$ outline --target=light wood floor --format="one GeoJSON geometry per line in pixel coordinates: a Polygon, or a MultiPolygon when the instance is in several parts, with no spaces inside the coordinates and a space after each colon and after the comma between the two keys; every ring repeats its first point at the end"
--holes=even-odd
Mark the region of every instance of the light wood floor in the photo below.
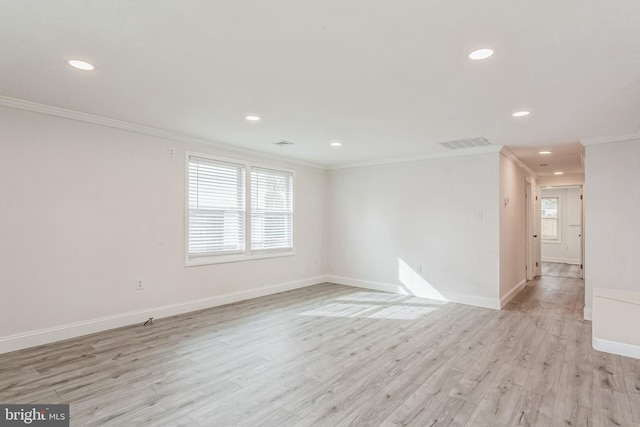
{"type": "Polygon", "coordinates": [[[571,278],[581,278],[581,270],[580,265],[562,263],[546,262],[542,262],[541,274],[544,276],[562,277],[571,278]]]}
{"type": "Polygon", "coordinates": [[[344,425],[485,426],[529,425],[534,426],[640,426],[640,361],[597,352],[591,349],[591,324],[582,320],[583,280],[545,277],[530,283],[505,310],[498,311],[326,284],[158,321],[150,326],[136,326],[0,356],[0,403],[70,403],[72,425],[165,426],[340,426],[344,425]]]}

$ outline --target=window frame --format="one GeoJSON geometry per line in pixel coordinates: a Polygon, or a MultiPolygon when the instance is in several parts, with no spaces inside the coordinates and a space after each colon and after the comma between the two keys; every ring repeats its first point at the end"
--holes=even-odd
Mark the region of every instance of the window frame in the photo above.
{"type": "Polygon", "coordinates": [[[294,170],[269,164],[191,151],[185,151],[184,187],[185,191],[184,204],[184,255],[185,267],[245,261],[295,255],[296,201],[295,190],[296,174],[294,170]],[[189,163],[191,157],[197,157],[214,161],[243,165],[245,174],[244,191],[244,251],[230,254],[212,254],[191,256],[189,251],[189,163]],[[252,232],[251,227],[252,168],[266,169],[291,174],[291,205],[292,209],[291,232],[291,247],[268,249],[256,249],[252,250],[251,245],[252,232]]]}
{"type": "MultiPolygon", "coordinates": [[[[250,207],[249,213],[250,217],[247,221],[250,227],[251,231],[249,238],[247,241],[251,253],[259,254],[268,253],[274,253],[292,250],[294,245],[294,228],[293,226],[295,217],[294,214],[294,183],[295,175],[293,171],[280,168],[276,168],[268,166],[260,165],[253,163],[247,178],[251,181],[249,187],[251,187],[248,204],[250,207]],[[270,248],[253,248],[253,236],[254,238],[253,227],[254,216],[253,207],[253,187],[254,169],[256,169],[256,173],[268,171],[278,173],[285,176],[290,175],[291,197],[290,205],[291,205],[290,218],[291,230],[290,228],[291,240],[291,247],[286,246],[270,248]]],[[[274,214],[273,211],[263,210],[264,218],[265,220],[268,213],[274,214]]]]}
{"type": "MultiPolygon", "coordinates": [[[[561,217],[562,213],[561,204],[561,200],[562,200],[560,195],[542,195],[540,203],[541,209],[542,211],[542,199],[557,199],[557,217],[555,218],[557,222],[557,237],[545,237],[542,233],[542,224],[540,231],[541,238],[544,243],[558,244],[562,243],[561,237],[562,233],[562,226],[561,217]]],[[[541,225],[544,218],[542,217],[542,213],[540,213],[541,217],[541,225]]]]}

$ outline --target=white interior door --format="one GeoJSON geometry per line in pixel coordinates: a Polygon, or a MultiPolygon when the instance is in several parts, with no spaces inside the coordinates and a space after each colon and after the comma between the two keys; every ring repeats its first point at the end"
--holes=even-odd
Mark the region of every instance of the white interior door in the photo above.
{"type": "Polygon", "coordinates": [[[535,185],[534,188],[535,193],[533,210],[534,224],[533,236],[534,236],[533,242],[534,246],[534,254],[535,276],[540,276],[542,268],[541,261],[541,205],[541,190],[540,186],[535,185]]]}
{"type": "Polygon", "coordinates": [[[585,240],[584,211],[584,187],[580,187],[580,215],[581,219],[580,230],[580,257],[581,263],[580,268],[581,278],[584,279],[585,265],[585,243],[584,245],[585,240]]]}
{"type": "Polygon", "coordinates": [[[534,279],[535,275],[534,239],[533,235],[534,233],[534,217],[533,210],[535,198],[533,186],[533,183],[525,179],[525,214],[526,240],[526,258],[525,262],[526,268],[526,280],[530,280],[534,279]]]}
{"type": "Polygon", "coordinates": [[[536,186],[534,181],[525,181],[525,201],[526,205],[525,210],[526,220],[525,218],[526,236],[526,267],[527,265],[526,276],[526,280],[532,280],[536,277],[541,275],[541,251],[540,226],[541,221],[540,204],[540,188],[536,186]]]}

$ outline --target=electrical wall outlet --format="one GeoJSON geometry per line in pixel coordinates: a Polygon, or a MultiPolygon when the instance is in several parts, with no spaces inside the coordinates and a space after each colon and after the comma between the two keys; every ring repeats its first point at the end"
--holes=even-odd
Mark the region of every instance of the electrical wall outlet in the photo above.
{"type": "Polygon", "coordinates": [[[138,290],[144,290],[143,281],[142,279],[136,279],[135,284],[135,289],[138,290]]]}

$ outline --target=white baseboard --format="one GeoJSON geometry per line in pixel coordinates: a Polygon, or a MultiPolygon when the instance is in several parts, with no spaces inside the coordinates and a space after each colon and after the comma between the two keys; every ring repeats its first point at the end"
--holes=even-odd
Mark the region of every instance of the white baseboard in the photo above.
{"type": "Polygon", "coordinates": [[[395,285],[377,282],[368,281],[360,280],[337,276],[328,276],[327,281],[331,283],[349,286],[357,287],[385,292],[401,294],[406,294],[407,292],[399,285],[395,285]]]}
{"type": "Polygon", "coordinates": [[[327,282],[327,276],[317,276],[309,278],[248,290],[174,304],[167,305],[110,316],[69,324],[17,334],[0,338],[0,354],[82,336],[112,329],[144,322],[150,317],[157,319],[228,304],[327,282]]]}
{"type": "Polygon", "coordinates": [[[584,320],[592,321],[592,309],[590,308],[585,307],[583,310],[583,316],[584,320]]]}
{"type": "Polygon", "coordinates": [[[500,309],[500,300],[474,296],[470,295],[465,295],[438,291],[437,293],[417,295],[399,284],[390,284],[356,279],[337,276],[328,276],[327,281],[332,283],[380,291],[408,295],[415,295],[421,297],[481,307],[495,309],[500,309]]]}
{"type": "Polygon", "coordinates": [[[594,349],[600,351],[614,354],[633,358],[640,359],[640,346],[636,345],[602,339],[592,336],[592,345],[594,349]]]}
{"type": "Polygon", "coordinates": [[[578,265],[582,264],[580,260],[564,258],[544,257],[540,260],[543,262],[560,263],[562,263],[574,265],[578,265]]]}
{"type": "Polygon", "coordinates": [[[500,308],[502,308],[506,306],[526,285],[526,279],[523,279],[518,285],[509,291],[506,295],[501,298],[500,303],[500,308]]]}

